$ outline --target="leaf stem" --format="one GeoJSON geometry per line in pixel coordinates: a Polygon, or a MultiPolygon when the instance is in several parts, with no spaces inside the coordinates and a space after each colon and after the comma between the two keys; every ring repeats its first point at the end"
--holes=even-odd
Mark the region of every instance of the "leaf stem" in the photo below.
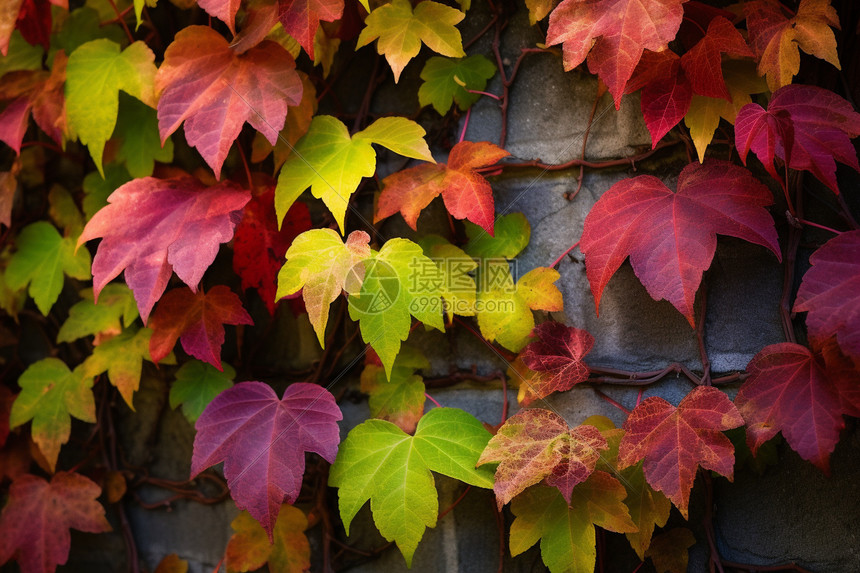
{"type": "Polygon", "coordinates": [[[134,43],[134,38],[131,32],[124,19],[123,13],[118,9],[114,0],[108,0],[108,2],[114,11],[117,16],[118,23],[120,23],[126,34],[130,43],[134,43]]]}
{"type": "Polygon", "coordinates": [[[427,393],[425,392],[424,394],[426,398],[432,402],[436,407],[441,408],[442,408],[441,404],[431,396],[427,393]]]}
{"type": "Polygon", "coordinates": [[[566,256],[580,244],[581,238],[569,248],[556,259],[550,266],[551,269],[557,267],[564,258],[566,256]]]}
{"type": "Polygon", "coordinates": [[[597,388],[593,388],[594,390],[602,399],[623,412],[627,415],[630,415],[631,411],[613,399],[597,388]]]}
{"type": "Polygon", "coordinates": [[[838,231],[829,227],[800,218],[795,219],[801,224],[813,227],[827,231],[837,235],[841,235],[844,231],[838,231]]]}

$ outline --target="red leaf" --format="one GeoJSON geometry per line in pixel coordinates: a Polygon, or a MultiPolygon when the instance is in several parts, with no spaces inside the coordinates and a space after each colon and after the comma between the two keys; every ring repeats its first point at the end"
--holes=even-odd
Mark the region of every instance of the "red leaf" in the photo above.
{"type": "Polygon", "coordinates": [[[754,57],[754,53],[747,45],[740,33],[728,19],[718,16],[712,20],[708,26],[707,33],[696,45],[681,57],[681,65],[686,73],[695,94],[710,97],[721,98],[731,102],[731,95],[726,87],[722,72],[721,59],[721,54],[728,54],[734,56],[754,57]]]}
{"type": "Polygon", "coordinates": [[[157,363],[172,351],[177,339],[180,339],[184,350],[189,354],[222,370],[220,355],[225,335],[223,324],[241,324],[252,325],[253,321],[243,307],[238,296],[224,285],[216,285],[206,294],[202,289],[196,293],[185,287],[174,289],[168,292],[163,296],[151,318],[149,326],[153,331],[149,346],[152,361],[157,363]]]}
{"type": "Polygon", "coordinates": [[[704,270],[708,268],[715,252],[717,233],[737,237],[768,248],[781,259],[777,236],[772,219],[764,207],[772,203],[771,192],[743,168],[719,161],[710,160],[704,165],[696,163],[686,166],[679,175],[676,192],[672,192],[656,177],[645,175],[621,181],[605,192],[586,217],[580,248],[585,255],[587,276],[598,308],[602,292],[611,277],[628,255],[637,276],[655,300],[667,299],[694,325],[694,299],[704,270]]]}
{"type": "Polygon", "coordinates": [[[676,408],[662,398],[651,396],[634,409],[623,426],[626,432],[619,447],[618,470],[630,466],[644,458],[643,468],[646,479],[651,486],[662,492],[676,505],[686,519],[689,497],[698,467],[718,472],[731,480],[733,476],[734,448],[730,440],[721,432],[743,425],[744,421],[737,409],[723,392],[713,387],[699,386],[690,392],[676,408]]]}
{"type": "Polygon", "coordinates": [[[483,228],[492,236],[495,213],[491,185],[476,170],[496,163],[511,154],[491,143],[462,141],[455,145],[451,150],[448,164],[440,163],[435,164],[425,163],[393,174],[383,180],[383,190],[379,198],[375,223],[400,211],[409,226],[415,230],[419,213],[437,196],[441,194],[446,207],[452,216],[459,219],[468,219],[483,228]]]}
{"type": "Polygon", "coordinates": [[[271,314],[274,315],[278,272],[283,265],[285,254],[294,238],[311,227],[310,213],[306,205],[300,202],[295,202],[287,213],[279,231],[274,206],[274,185],[268,185],[256,189],[251,201],[245,206],[243,217],[235,231],[233,247],[233,268],[241,278],[242,289],[255,288],[271,314]]]}
{"type": "Polygon", "coordinates": [[[197,0],[198,6],[207,12],[211,16],[219,19],[227,25],[231,33],[235,35],[235,18],[241,4],[241,0],[197,0]]]}
{"type": "Polygon", "coordinates": [[[50,483],[39,477],[26,474],[15,480],[10,487],[8,501],[0,516],[0,565],[12,558],[16,559],[22,571],[29,573],[49,573],[54,571],[58,565],[65,564],[69,553],[71,528],[92,533],[106,532],[112,530],[104,516],[104,509],[96,500],[102,489],[86,477],[75,473],[57,472],[50,483]]]}
{"type": "Polygon", "coordinates": [[[22,37],[31,45],[40,45],[44,47],[46,51],[50,49],[50,38],[52,26],[51,6],[48,0],[24,0],[21,6],[17,19],[17,28],[21,33],[22,37]]]}
{"type": "Polygon", "coordinates": [[[245,509],[260,522],[272,541],[272,531],[283,500],[293,503],[299,494],[305,467],[305,452],[315,452],[333,464],[339,441],[338,421],[342,415],[332,395],[320,386],[306,383],[296,383],[289,386],[280,401],[270,386],[259,382],[241,382],[219,394],[206,408],[198,420],[190,476],[195,476],[208,467],[224,460],[224,473],[233,498],[240,509],[245,509]]]}
{"type": "Polygon", "coordinates": [[[784,161],[788,157],[789,168],[809,171],[838,194],[836,175],[836,160],[860,172],[856,150],[849,139],[860,135],[860,113],[855,112],[849,102],[831,91],[814,86],[789,85],[775,91],[766,111],[759,104],[751,103],[743,107],[738,114],[735,125],[736,146],[744,164],[749,150],[754,152],[774,178],[781,180],[773,165],[774,156],[784,161]]]}
{"type": "Polygon", "coordinates": [[[803,277],[794,306],[794,312],[808,312],[806,322],[810,337],[815,344],[823,345],[824,341],[834,335],[842,351],[860,364],[860,231],[849,231],[841,234],[827,242],[810,257],[811,267],[803,277]]]}
{"type": "Polygon", "coordinates": [[[495,475],[494,490],[499,508],[528,487],[545,479],[547,485],[558,488],[569,504],[573,488],[591,475],[600,457],[600,451],[607,449],[608,443],[598,429],[589,425],[581,425],[571,429],[559,415],[547,410],[536,408],[521,411],[507,420],[489,442],[479,458],[478,465],[500,462],[495,475]]]}
{"type": "Polygon", "coordinates": [[[189,26],[179,32],[165,53],[165,58],[156,77],[156,91],[160,96],[158,107],[159,132],[163,143],[185,120],[185,134],[187,142],[198,150],[219,179],[222,166],[232,144],[246,122],[263,134],[273,146],[285,124],[288,106],[297,106],[301,102],[302,82],[295,70],[295,62],[288,52],[276,42],[265,41],[241,54],[234,52],[220,34],[205,26],[189,26]]]}
{"type": "Polygon", "coordinates": [[[565,70],[570,70],[582,63],[587,57],[589,70],[600,77],[608,87],[618,109],[627,83],[635,69],[644,49],[656,52],[664,50],[669,42],[674,39],[682,20],[684,0],[595,0],[587,3],[576,0],[563,0],[550,16],[546,45],[563,44],[563,61],[565,70]]]}
{"type": "Polygon", "coordinates": [[[626,90],[628,94],[642,86],[641,107],[646,125],[652,137],[652,147],[656,146],[660,139],[684,117],[689,109],[693,94],[689,80],[681,67],[681,61],[677,55],[669,49],[661,52],[646,52],[642,58],[634,76],[628,84],[626,90]]]}
{"type": "Polygon", "coordinates": [[[583,359],[593,346],[595,339],[586,331],[554,322],[546,322],[535,327],[532,334],[538,336],[539,340],[529,343],[519,356],[529,369],[546,374],[538,378],[537,388],[534,383],[528,394],[532,399],[544,397],[555,391],[565,391],[588,378],[589,370],[583,359]]]}
{"type": "Polygon", "coordinates": [[[312,60],[314,60],[314,37],[321,21],[331,22],[338,20],[343,15],[344,5],[344,0],[278,0],[279,7],[278,18],[286,32],[290,34],[304,49],[312,60]]]}
{"type": "Polygon", "coordinates": [[[94,238],[103,237],[93,262],[94,291],[96,298],[103,287],[125,269],[125,280],[134,293],[142,319],[145,323],[155,302],[161,297],[173,270],[194,292],[206,269],[214,260],[221,243],[229,241],[241,216],[241,210],[250,198],[250,193],[229,181],[208,187],[188,175],[167,179],[141,178],[122,185],[109,198],[109,204],[96,213],[86,226],[78,241],[78,246],[94,238]]]}
{"type": "Polygon", "coordinates": [[[781,431],[787,442],[803,458],[829,473],[829,456],[839,439],[839,434],[844,426],[839,392],[827,373],[808,348],[794,343],[782,343],[767,346],[752,359],[747,368],[749,375],[734,401],[747,423],[747,442],[753,453],[765,442],[781,431]]]}

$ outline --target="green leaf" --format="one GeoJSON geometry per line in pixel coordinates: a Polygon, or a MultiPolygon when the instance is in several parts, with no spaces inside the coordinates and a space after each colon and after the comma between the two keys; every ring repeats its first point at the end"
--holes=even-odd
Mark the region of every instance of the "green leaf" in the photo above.
{"type": "Polygon", "coordinates": [[[61,293],[65,274],[73,278],[84,280],[91,278],[90,271],[91,258],[89,252],[84,248],[75,253],[76,239],[71,237],[62,237],[54,226],[44,220],[29,225],[22,230],[16,241],[18,251],[13,255],[7,268],[5,276],[7,284],[12,290],[19,290],[29,285],[29,293],[42,313],[46,316],[61,293]]]}
{"type": "Polygon", "coordinates": [[[544,563],[552,573],[593,573],[596,560],[595,525],[614,532],[628,532],[636,529],[622,500],[626,495],[624,487],[614,478],[602,471],[596,471],[584,482],[574,487],[569,507],[557,489],[540,486],[535,486],[512,500],[511,509],[516,517],[510,527],[510,548],[512,557],[522,553],[540,540],[541,553],[544,563]]]}
{"type": "Polygon", "coordinates": [[[359,36],[356,47],[360,48],[378,39],[377,50],[380,55],[384,55],[392,69],[396,84],[404,67],[419,53],[422,42],[432,50],[444,56],[457,57],[464,57],[461,35],[455,26],[466,16],[463,12],[430,0],[426,0],[417,4],[414,9],[408,0],[394,0],[390,3],[383,5],[373,10],[365,20],[365,27],[359,36]]]}
{"type": "Polygon", "coordinates": [[[388,241],[374,257],[365,261],[365,277],[358,294],[351,293],[349,299],[349,312],[352,319],[359,321],[362,337],[377,352],[389,378],[395,358],[400,349],[401,342],[406,340],[410,331],[412,315],[426,325],[443,330],[441,294],[441,278],[436,264],[425,256],[420,246],[405,239],[396,238],[388,241]]]}
{"type": "Polygon", "coordinates": [[[122,51],[119,44],[107,39],[100,39],[85,43],[70,55],[66,70],[67,76],[65,88],[67,118],[71,133],[78,136],[83,144],[87,145],[99,171],[103,174],[102,158],[105,142],[109,139],[115,128],[119,103],[119,90],[123,91],[150,106],[155,108],[154,80],[156,72],[153,53],[147,45],[139,41],[122,51]]]}
{"type": "Polygon", "coordinates": [[[376,171],[376,154],[371,144],[376,143],[404,156],[434,162],[424,139],[425,131],[413,121],[400,117],[381,118],[351,138],[344,123],[331,116],[322,115],[314,117],[307,132],[296,145],[296,153],[291,154],[282,167],[276,188],[275,203],[278,221],[281,222],[292,204],[309,186],[314,197],[322,199],[335,218],[343,235],[345,227],[345,216],[350,198],[363,177],[371,177],[376,171]]]}
{"type": "Polygon", "coordinates": [[[120,144],[115,158],[117,162],[125,163],[127,169],[132,178],[140,178],[152,175],[155,162],[169,163],[173,162],[173,143],[169,136],[162,147],[158,126],[156,110],[131,97],[120,96],[120,111],[115,129],[112,137],[119,140],[120,144]]]}
{"type": "Polygon", "coordinates": [[[468,221],[464,221],[466,231],[469,241],[464,248],[467,253],[477,259],[488,259],[499,258],[514,259],[529,243],[531,230],[529,222],[522,213],[511,213],[501,216],[496,220],[494,228],[494,237],[490,235],[480,227],[468,221]]]}
{"type": "Polygon", "coordinates": [[[92,289],[86,289],[80,293],[83,299],[70,308],[68,318],[58,331],[57,342],[70,342],[86,336],[115,335],[121,333],[123,327],[129,327],[139,315],[132,291],[123,283],[110,283],[100,292],[98,305],[94,303],[92,289]]]}
{"type": "Polygon", "coordinates": [[[72,372],[61,360],[54,358],[46,358],[29,366],[17,381],[22,390],[13,402],[9,423],[11,429],[32,420],[32,436],[47,460],[51,470],[54,470],[61,445],[66,443],[70,437],[71,416],[86,422],[92,423],[96,422],[95,405],[92,391],[93,379],[84,375],[80,368],[72,372]]]}
{"type": "Polygon", "coordinates": [[[108,197],[119,187],[132,179],[125,166],[114,163],[106,165],[103,176],[96,172],[91,172],[84,178],[82,186],[85,196],[82,202],[83,211],[88,221],[102,208],[108,204],[108,197]]]}
{"type": "Polygon", "coordinates": [[[481,96],[468,91],[483,91],[488,80],[496,74],[496,66],[482,55],[475,55],[458,59],[439,57],[433,57],[428,60],[419,76],[424,80],[418,92],[420,106],[432,105],[440,115],[446,114],[455,100],[461,111],[470,108],[481,96]]]}
{"type": "Polygon", "coordinates": [[[371,255],[369,244],[370,237],[363,231],[352,231],[345,244],[336,232],[330,229],[315,229],[304,232],[294,239],[285,256],[287,260],[279,272],[276,300],[293,294],[301,290],[310,321],[314,328],[321,346],[324,346],[324,339],[330,304],[345,290],[358,290],[363,270],[359,263],[371,255]]]}
{"type": "MultiPolygon", "coordinates": [[[[88,376],[93,377],[106,372],[111,384],[116,387],[129,407],[133,410],[133,394],[139,387],[141,376],[143,359],[152,362],[149,349],[149,344],[152,333],[151,329],[133,327],[124,331],[119,335],[111,338],[95,347],[92,355],[87,358],[79,368],[88,376]]],[[[164,359],[160,360],[160,364],[175,364],[175,357],[171,354],[164,359]]]]}
{"type": "Polygon", "coordinates": [[[424,411],[425,397],[425,387],[422,376],[415,374],[416,369],[429,368],[429,363],[422,353],[413,347],[404,345],[396,357],[389,380],[386,376],[384,369],[376,364],[367,364],[361,374],[361,391],[369,394],[368,405],[372,417],[389,421],[393,423],[409,434],[413,433],[424,411]]]}
{"type": "MultiPolygon", "coordinates": [[[[116,25],[110,25],[102,26],[99,12],[91,6],[85,6],[71,11],[59,31],[52,36],[51,53],[49,57],[49,65],[53,60],[53,55],[59,50],[63,50],[67,55],[71,55],[77,48],[90,41],[98,39],[107,39],[120,45],[127,40],[125,35],[120,27],[116,25]]],[[[105,7],[112,12],[105,19],[115,18],[115,14],[105,1],[105,7]]]]}
{"type": "Polygon", "coordinates": [[[134,0],[134,8],[136,20],[136,25],[135,30],[138,29],[142,21],[142,13],[144,5],[150,7],[155,7],[158,0],[134,0]]]}
{"type": "Polygon", "coordinates": [[[231,365],[221,362],[223,372],[207,363],[196,360],[192,360],[185,363],[175,374],[176,379],[171,387],[169,395],[169,401],[171,408],[175,409],[181,405],[183,413],[190,423],[194,424],[208,404],[220,393],[233,385],[236,373],[231,365]]]}
{"type": "Polygon", "coordinates": [[[419,243],[427,256],[435,262],[441,276],[441,295],[443,299],[444,309],[450,323],[453,319],[454,314],[462,316],[474,316],[476,312],[476,285],[474,280],[468,273],[475,270],[479,265],[473,259],[462,250],[438,236],[426,236],[419,243]]]}
{"type": "Polygon", "coordinates": [[[431,470],[478,487],[491,488],[493,484],[493,468],[474,468],[478,458],[490,438],[490,434],[477,419],[465,412],[450,408],[436,408],[424,415],[419,422],[414,436],[409,436],[392,423],[380,420],[369,420],[355,427],[341,444],[329,477],[329,485],[339,488],[340,513],[348,535],[351,521],[366,501],[370,500],[374,521],[381,533],[387,540],[396,542],[409,566],[426,527],[434,527],[438,516],[438,498],[431,470]]]}
{"type": "Polygon", "coordinates": [[[83,215],[82,215],[70,193],[62,186],[55,184],[51,189],[48,196],[49,206],[49,213],[51,218],[59,228],[63,229],[66,236],[79,236],[83,229],[84,225],[83,215]]]}
{"type": "Polygon", "coordinates": [[[18,30],[14,30],[11,36],[7,54],[6,56],[0,56],[0,77],[9,72],[23,70],[42,70],[42,60],[44,53],[44,49],[38,45],[31,45],[26,41],[18,30]]]}

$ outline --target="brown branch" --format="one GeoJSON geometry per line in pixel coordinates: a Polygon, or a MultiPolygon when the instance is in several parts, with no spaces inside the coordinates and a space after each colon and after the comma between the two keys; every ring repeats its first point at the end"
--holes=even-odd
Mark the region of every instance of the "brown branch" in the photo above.
{"type": "Polygon", "coordinates": [[[665,148],[674,146],[683,142],[680,140],[672,140],[670,141],[661,141],[651,150],[625,158],[600,161],[587,161],[579,158],[560,164],[549,164],[545,163],[540,160],[534,160],[519,162],[509,162],[497,164],[491,168],[513,169],[526,168],[535,168],[542,169],[546,171],[559,171],[581,166],[597,169],[624,166],[629,164],[635,167],[635,162],[644,160],[650,157],[658,151],[665,148]]]}

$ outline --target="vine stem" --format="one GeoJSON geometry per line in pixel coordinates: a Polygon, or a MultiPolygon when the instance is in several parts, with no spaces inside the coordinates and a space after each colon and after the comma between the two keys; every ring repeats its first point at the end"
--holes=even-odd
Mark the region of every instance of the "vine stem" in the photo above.
{"type": "Polygon", "coordinates": [[[123,15],[116,5],[115,0],[108,0],[108,2],[117,16],[118,23],[120,23],[126,34],[130,43],[134,43],[134,38],[124,19],[123,15]]]}
{"type": "Polygon", "coordinates": [[[569,248],[556,259],[550,266],[550,268],[554,268],[558,266],[565,256],[566,256],[577,247],[580,243],[581,239],[580,239],[569,248]]]}
{"type": "Polygon", "coordinates": [[[838,231],[829,227],[800,218],[795,219],[801,224],[813,227],[827,231],[837,235],[840,235],[844,232],[838,231]]]}
{"type": "Polygon", "coordinates": [[[450,505],[446,509],[439,513],[437,518],[437,522],[438,522],[456,507],[465,497],[468,494],[472,487],[471,485],[467,485],[467,486],[458,498],[450,505]]]}
{"type": "Polygon", "coordinates": [[[436,407],[441,408],[442,408],[441,404],[431,396],[427,393],[425,391],[424,395],[427,399],[431,401],[436,407]]]}
{"type": "Polygon", "coordinates": [[[613,399],[597,388],[592,389],[605,401],[623,412],[629,416],[631,411],[615,400],[613,399]]]}
{"type": "MultiPolygon", "coordinates": [[[[466,114],[463,127],[460,135],[458,143],[462,143],[464,141],[467,129],[469,124],[471,113],[471,107],[467,110],[466,114]]],[[[450,217],[450,212],[449,215],[450,217]]]]}
{"type": "MultiPolygon", "coordinates": [[[[584,161],[588,138],[591,130],[598,105],[600,100],[606,91],[606,87],[601,80],[598,80],[597,88],[597,93],[591,110],[586,128],[583,137],[583,141],[580,156],[580,160],[584,161]]],[[[571,194],[565,194],[565,198],[570,201],[574,199],[581,190],[584,178],[584,171],[585,167],[581,163],[580,167],[576,190],[571,194]]]]}
{"type": "Polygon", "coordinates": [[[652,149],[645,152],[624,158],[601,161],[589,161],[577,158],[562,164],[547,164],[538,159],[529,161],[500,163],[497,167],[504,169],[529,168],[537,168],[548,171],[559,171],[581,166],[597,169],[623,166],[630,165],[635,168],[635,162],[645,160],[660,150],[669,147],[675,146],[683,142],[681,139],[668,141],[662,140],[652,149]]]}

